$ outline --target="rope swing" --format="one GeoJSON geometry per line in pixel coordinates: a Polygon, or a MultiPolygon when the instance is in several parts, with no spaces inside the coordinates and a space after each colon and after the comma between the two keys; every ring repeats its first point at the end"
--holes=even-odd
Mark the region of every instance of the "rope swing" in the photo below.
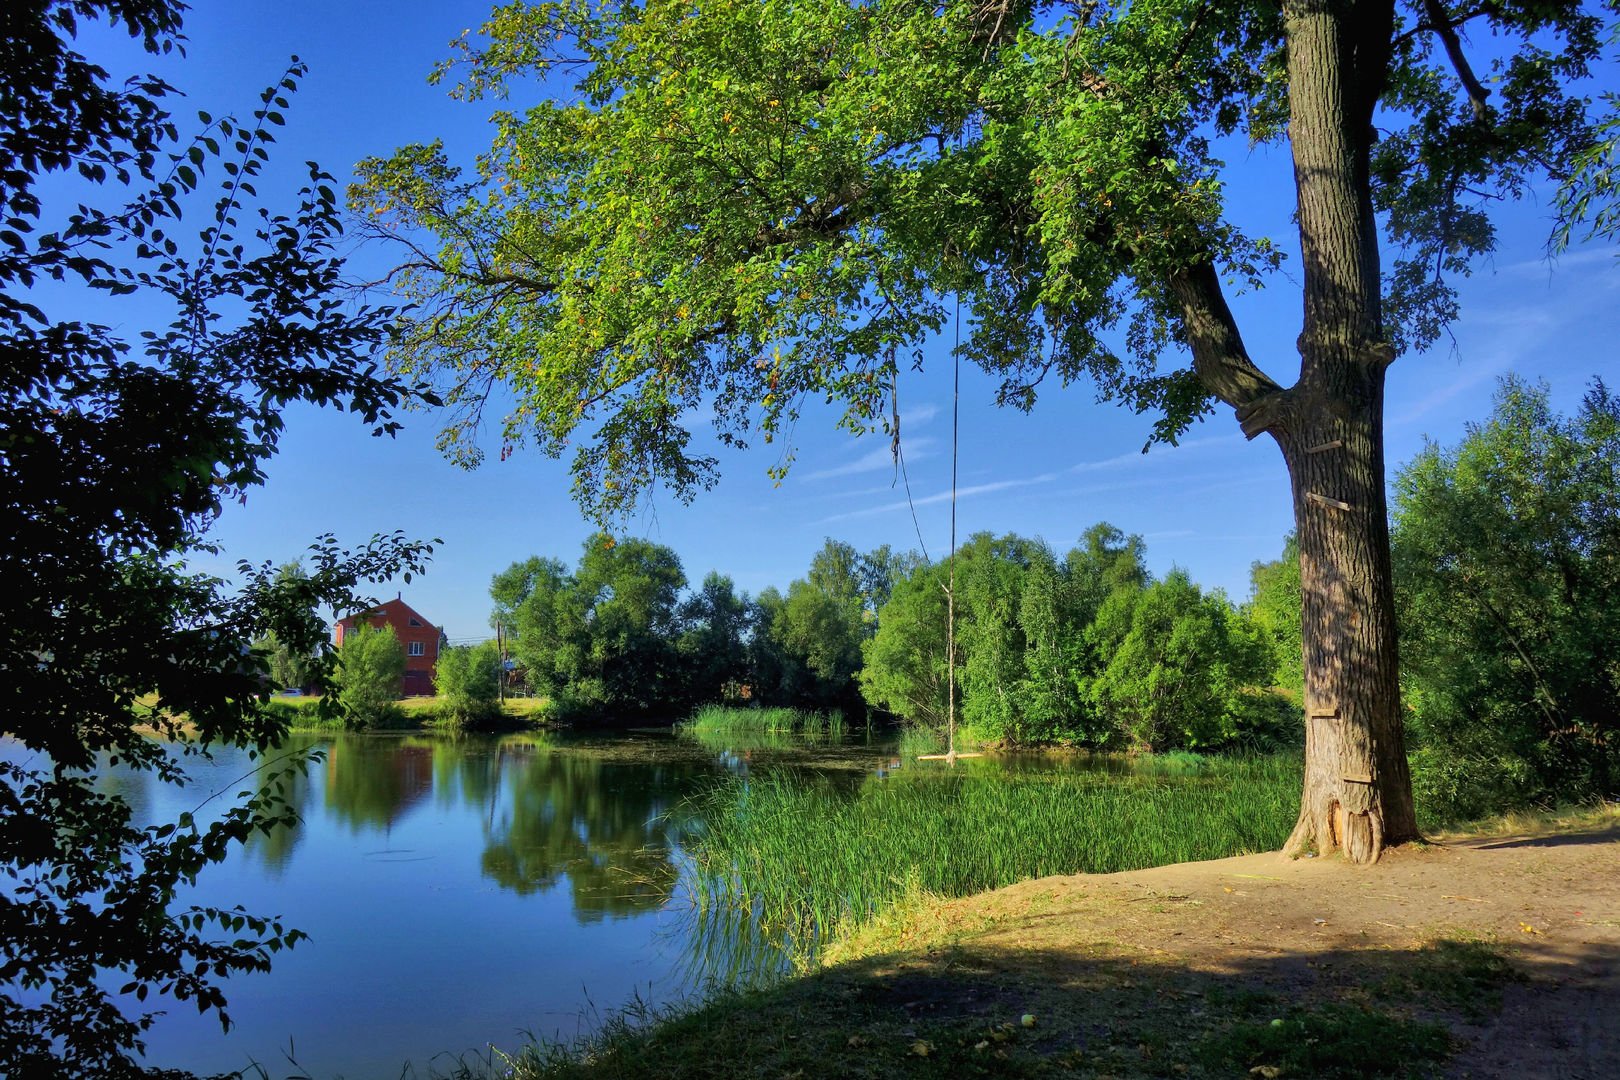
{"type": "Polygon", "coordinates": [[[957,529],[957,494],[960,376],[960,292],[956,296],[953,386],[951,481],[950,514],[950,550],[948,567],[947,604],[947,665],[948,671],[947,750],[945,754],[920,754],[918,760],[944,760],[953,766],[958,758],[981,757],[982,753],[958,753],[955,745],[956,719],[954,615],[955,564],[957,529]]]}

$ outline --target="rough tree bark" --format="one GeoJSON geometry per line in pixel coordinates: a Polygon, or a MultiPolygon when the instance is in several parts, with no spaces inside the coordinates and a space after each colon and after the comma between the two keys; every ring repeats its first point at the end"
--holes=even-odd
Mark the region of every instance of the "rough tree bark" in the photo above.
{"type": "Polygon", "coordinates": [[[1199,378],[1212,393],[1233,407],[1247,437],[1268,433],[1277,441],[1290,472],[1301,564],[1307,763],[1299,817],[1285,852],[1342,850],[1353,862],[1373,863],[1386,845],[1417,838],[1399,698],[1397,649],[1383,454],[1384,378],[1393,354],[1382,325],[1378,236],[1369,176],[1373,111],[1384,86],[1395,11],[1389,0],[1289,0],[1284,9],[1288,39],[1290,124],[1304,270],[1304,328],[1299,339],[1300,379],[1283,390],[1250,361],[1212,265],[1192,265],[1171,280],[1199,378]]]}
{"type": "Polygon", "coordinates": [[[1384,846],[1417,836],[1399,700],[1398,663],[1383,456],[1384,373],[1393,356],[1382,325],[1378,236],[1369,176],[1373,113],[1385,82],[1394,17],[1394,4],[1325,0],[1290,0],[1284,7],[1288,47],[1290,126],[1304,272],[1304,328],[1300,337],[1301,377],[1267,427],[1281,448],[1291,476],[1300,551],[1306,724],[1306,764],[1300,816],[1285,850],[1296,854],[1310,844],[1323,852],[1339,848],[1355,863],[1375,862],[1384,846]]]}

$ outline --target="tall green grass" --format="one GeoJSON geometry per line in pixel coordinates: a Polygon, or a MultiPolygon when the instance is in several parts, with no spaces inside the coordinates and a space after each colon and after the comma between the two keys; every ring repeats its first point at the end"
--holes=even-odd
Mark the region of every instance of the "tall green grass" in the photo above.
{"type": "Polygon", "coordinates": [[[814,712],[786,707],[744,707],[709,705],[700,709],[691,717],[677,726],[678,730],[692,734],[725,735],[789,734],[841,738],[845,730],[845,718],[839,713],[814,712]]]}
{"type": "Polygon", "coordinates": [[[1298,807],[1299,759],[1286,756],[1221,762],[1181,775],[1051,771],[1007,772],[991,768],[915,769],[868,781],[853,795],[826,784],[806,785],[801,777],[769,776],[722,784],[699,799],[703,835],[694,852],[698,906],[751,912],[765,928],[783,935],[799,950],[870,917],[879,907],[915,890],[955,897],[1043,875],[1117,871],[1273,849],[1284,842],[1298,807]]]}
{"type": "MultiPolygon", "coordinates": [[[[948,748],[948,740],[945,731],[930,726],[908,725],[899,730],[897,753],[904,759],[910,760],[923,755],[945,753],[948,748]]],[[[955,746],[958,753],[978,751],[985,744],[971,732],[959,728],[956,733],[955,746]]]]}

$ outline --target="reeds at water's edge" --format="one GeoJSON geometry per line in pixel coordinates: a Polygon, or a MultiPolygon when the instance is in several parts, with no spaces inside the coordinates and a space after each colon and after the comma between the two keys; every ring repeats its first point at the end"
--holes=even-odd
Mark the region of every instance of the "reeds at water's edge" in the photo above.
{"type": "Polygon", "coordinates": [[[817,712],[785,707],[745,707],[710,705],[700,709],[687,720],[677,725],[677,729],[697,734],[795,734],[838,738],[844,734],[846,723],[842,713],[817,712]]]}
{"type": "Polygon", "coordinates": [[[698,905],[752,912],[765,930],[781,934],[800,950],[871,918],[881,907],[913,891],[955,897],[1052,874],[1103,873],[1276,849],[1286,838],[1297,808],[1300,765],[1296,756],[1218,760],[1193,772],[1146,767],[1134,772],[1016,772],[990,768],[909,768],[867,781],[853,796],[832,786],[766,774],[722,783],[696,801],[704,837],[693,851],[698,905]]]}

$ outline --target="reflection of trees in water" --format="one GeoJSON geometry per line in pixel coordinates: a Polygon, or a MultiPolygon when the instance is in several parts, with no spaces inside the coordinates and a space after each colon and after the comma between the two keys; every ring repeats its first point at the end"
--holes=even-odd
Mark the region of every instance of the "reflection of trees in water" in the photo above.
{"type": "Polygon", "coordinates": [[[513,748],[504,751],[497,781],[508,790],[492,794],[482,864],[485,875],[522,895],[550,889],[567,877],[576,917],[583,921],[659,908],[671,898],[678,875],[666,813],[691,787],[696,775],[692,767],[645,763],[625,764],[562,752],[551,753],[513,748]]]}
{"type": "MultiPolygon", "coordinates": [[[[288,755],[286,760],[270,763],[259,775],[258,793],[259,798],[274,797],[279,804],[291,810],[301,823],[311,802],[313,787],[309,774],[310,770],[320,767],[307,762],[307,755],[314,743],[284,745],[279,753],[288,755]]],[[[278,823],[268,831],[251,833],[245,844],[246,853],[274,876],[279,877],[286,869],[302,837],[302,826],[298,823],[278,823]]]]}
{"type": "Polygon", "coordinates": [[[325,773],[325,803],[328,814],[349,825],[354,832],[367,828],[388,829],[411,807],[426,798],[433,788],[433,748],[426,744],[348,736],[335,739],[329,750],[325,773]]]}

